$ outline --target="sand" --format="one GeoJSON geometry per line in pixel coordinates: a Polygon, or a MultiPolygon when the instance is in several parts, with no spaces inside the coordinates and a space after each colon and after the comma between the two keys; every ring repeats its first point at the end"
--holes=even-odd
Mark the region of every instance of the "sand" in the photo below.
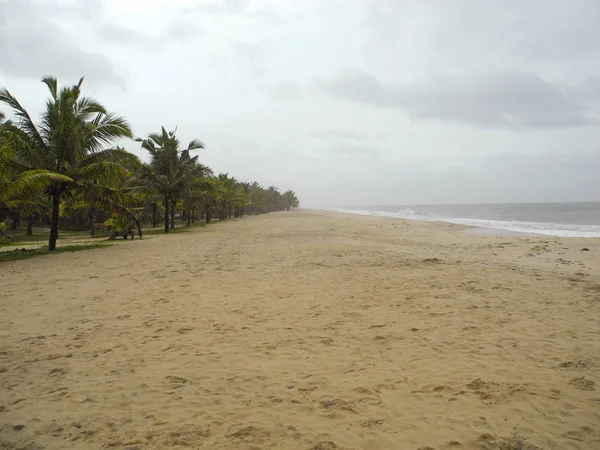
{"type": "Polygon", "coordinates": [[[289,212],[236,220],[185,233],[126,242],[106,248],[0,264],[0,449],[265,449],[595,449],[600,448],[600,247],[598,240],[463,234],[459,226],[317,212],[289,212]]]}

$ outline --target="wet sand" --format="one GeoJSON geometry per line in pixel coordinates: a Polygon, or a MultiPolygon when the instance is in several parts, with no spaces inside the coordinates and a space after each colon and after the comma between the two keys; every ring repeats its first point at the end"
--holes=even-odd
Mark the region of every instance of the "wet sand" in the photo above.
{"type": "Polygon", "coordinates": [[[0,449],[264,449],[593,449],[600,448],[600,246],[599,240],[463,234],[459,226],[320,212],[289,212],[237,220],[185,233],[126,242],[106,248],[0,264],[0,449]]]}

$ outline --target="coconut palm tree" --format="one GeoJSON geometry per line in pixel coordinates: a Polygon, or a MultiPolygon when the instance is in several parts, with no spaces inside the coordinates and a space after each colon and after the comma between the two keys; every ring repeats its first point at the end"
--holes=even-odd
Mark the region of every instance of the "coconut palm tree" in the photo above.
{"type": "Polygon", "coordinates": [[[8,215],[13,217],[13,221],[16,225],[16,218],[22,215],[29,216],[27,231],[28,235],[32,234],[31,225],[34,214],[43,214],[47,209],[47,202],[41,194],[45,190],[55,183],[72,181],[69,177],[42,169],[29,170],[16,160],[8,127],[10,123],[0,124],[0,209],[1,215],[8,215]]]}
{"type": "Polygon", "coordinates": [[[151,162],[142,166],[137,177],[138,189],[151,187],[163,196],[163,205],[165,209],[164,226],[165,233],[169,233],[169,220],[172,228],[174,228],[175,210],[178,199],[182,196],[197,177],[209,174],[210,169],[198,163],[198,155],[191,156],[192,150],[203,149],[204,145],[198,140],[192,140],[184,150],[180,150],[180,142],[176,135],[176,131],[167,131],[163,126],[160,133],[150,134],[147,139],[137,139],[141,144],[142,148],[149,152],[151,156],[151,162]]]}
{"type": "MultiPolygon", "coordinates": [[[[212,176],[212,170],[206,166],[202,171],[201,169],[202,174],[194,179],[186,188],[182,194],[183,203],[185,210],[185,218],[187,223],[187,227],[190,227],[192,222],[195,221],[196,213],[197,209],[201,207],[204,214],[207,214],[208,207],[212,202],[212,200],[216,192],[215,188],[216,186],[212,176]]],[[[207,222],[211,222],[209,218],[207,222]]]]}
{"type": "Polygon", "coordinates": [[[131,128],[125,119],[112,112],[108,112],[104,106],[94,100],[81,96],[82,77],[76,85],[59,89],[56,78],[46,77],[41,80],[48,88],[50,96],[41,115],[40,123],[36,124],[26,110],[6,88],[0,88],[0,102],[10,106],[18,122],[10,127],[17,162],[29,170],[41,170],[61,176],[49,185],[46,190],[51,199],[51,224],[48,249],[52,251],[56,249],[58,234],[59,210],[62,196],[67,192],[85,191],[85,196],[103,206],[119,207],[122,197],[120,193],[110,187],[110,181],[129,175],[125,165],[134,165],[139,164],[136,157],[122,149],[103,149],[120,138],[132,138],[131,128]]]}
{"type": "Polygon", "coordinates": [[[286,211],[287,210],[298,208],[299,204],[299,202],[295,193],[293,190],[288,190],[281,196],[281,200],[286,211]]]}

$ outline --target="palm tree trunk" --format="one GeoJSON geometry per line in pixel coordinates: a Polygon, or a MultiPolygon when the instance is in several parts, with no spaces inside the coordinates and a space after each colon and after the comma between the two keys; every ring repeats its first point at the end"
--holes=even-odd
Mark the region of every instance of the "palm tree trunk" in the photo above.
{"type": "Polygon", "coordinates": [[[90,209],[89,212],[90,232],[91,237],[94,238],[95,236],[95,222],[96,218],[95,215],[95,211],[92,209],[90,209]]]}
{"type": "Polygon", "coordinates": [[[186,224],[188,228],[191,227],[191,215],[189,207],[186,212],[186,214],[187,224],[186,224]]]}
{"type": "Polygon", "coordinates": [[[29,216],[27,223],[27,236],[33,236],[32,227],[35,215],[33,214],[29,216]]]}
{"type": "Polygon", "coordinates": [[[60,197],[60,193],[52,193],[52,201],[51,224],[48,249],[52,251],[56,250],[56,242],[58,238],[58,225],[59,217],[60,197]]]}
{"type": "Polygon", "coordinates": [[[154,229],[157,225],[157,203],[158,202],[154,201],[152,203],[152,226],[154,229]]]}
{"type": "Polygon", "coordinates": [[[176,203],[175,201],[171,201],[171,222],[170,227],[171,229],[175,229],[175,221],[176,207],[176,203]]]}
{"type": "Polygon", "coordinates": [[[196,208],[194,208],[196,207],[192,208],[191,213],[191,217],[192,223],[195,223],[196,217],[196,208]]]}
{"type": "Polygon", "coordinates": [[[13,215],[13,219],[11,225],[11,230],[17,230],[20,220],[20,216],[17,212],[13,215]]]}
{"type": "Polygon", "coordinates": [[[169,232],[169,217],[170,219],[169,210],[169,206],[170,200],[168,195],[165,195],[164,202],[165,211],[164,216],[164,232],[167,233],[169,232]]]}

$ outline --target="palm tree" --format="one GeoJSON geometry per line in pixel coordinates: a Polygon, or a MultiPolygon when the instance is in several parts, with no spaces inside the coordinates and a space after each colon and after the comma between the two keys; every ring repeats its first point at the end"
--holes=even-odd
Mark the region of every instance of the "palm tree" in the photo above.
{"type": "Polygon", "coordinates": [[[151,187],[162,195],[165,210],[164,225],[165,234],[169,232],[169,219],[171,223],[171,228],[174,228],[175,209],[177,201],[196,177],[207,174],[209,169],[197,163],[198,155],[191,157],[191,151],[205,148],[199,140],[193,139],[184,150],[180,150],[180,140],[175,136],[176,130],[167,132],[163,126],[160,133],[150,134],[146,140],[137,139],[141,144],[142,148],[148,151],[151,156],[151,162],[142,166],[137,179],[139,189],[151,187]]]}
{"type": "Polygon", "coordinates": [[[11,215],[16,218],[23,214],[29,217],[27,231],[28,236],[32,234],[31,225],[34,214],[43,214],[47,208],[47,203],[41,195],[41,193],[55,183],[72,181],[69,177],[42,169],[28,170],[15,159],[15,153],[12,147],[13,142],[9,130],[10,123],[0,124],[0,213],[11,215]]]}
{"type": "Polygon", "coordinates": [[[268,211],[272,212],[273,211],[278,211],[282,208],[281,201],[281,194],[275,186],[270,186],[266,192],[266,202],[268,207],[268,211]]]}
{"type": "Polygon", "coordinates": [[[236,179],[231,177],[227,174],[222,173],[218,175],[217,180],[221,187],[220,194],[219,211],[220,215],[218,219],[222,220],[230,218],[234,215],[238,218],[238,209],[245,204],[246,198],[243,187],[236,179]]]}
{"type": "Polygon", "coordinates": [[[51,211],[51,224],[48,249],[52,251],[56,249],[58,234],[59,211],[61,198],[65,192],[85,191],[85,197],[103,206],[111,205],[117,209],[122,198],[121,194],[110,187],[109,181],[127,176],[129,172],[123,166],[139,164],[136,157],[122,149],[102,149],[120,138],[131,138],[132,134],[130,126],[125,119],[111,112],[94,100],[81,96],[82,77],[76,85],[62,88],[59,92],[57,78],[47,77],[41,80],[49,88],[50,96],[41,115],[40,123],[36,125],[28,113],[8,90],[4,88],[0,89],[0,101],[11,107],[19,123],[10,126],[12,135],[16,159],[20,164],[30,170],[42,170],[64,177],[53,182],[45,189],[52,200],[51,211]]]}
{"type": "Polygon", "coordinates": [[[288,210],[298,208],[299,204],[299,202],[294,191],[292,190],[288,190],[281,196],[281,200],[283,204],[285,210],[288,210]]]}
{"type": "Polygon", "coordinates": [[[186,217],[187,227],[190,227],[192,222],[195,221],[196,211],[199,207],[203,207],[202,211],[206,214],[208,208],[207,207],[212,201],[212,199],[216,192],[215,188],[216,186],[211,168],[203,166],[199,171],[202,174],[198,176],[187,186],[182,195],[186,217]]]}

